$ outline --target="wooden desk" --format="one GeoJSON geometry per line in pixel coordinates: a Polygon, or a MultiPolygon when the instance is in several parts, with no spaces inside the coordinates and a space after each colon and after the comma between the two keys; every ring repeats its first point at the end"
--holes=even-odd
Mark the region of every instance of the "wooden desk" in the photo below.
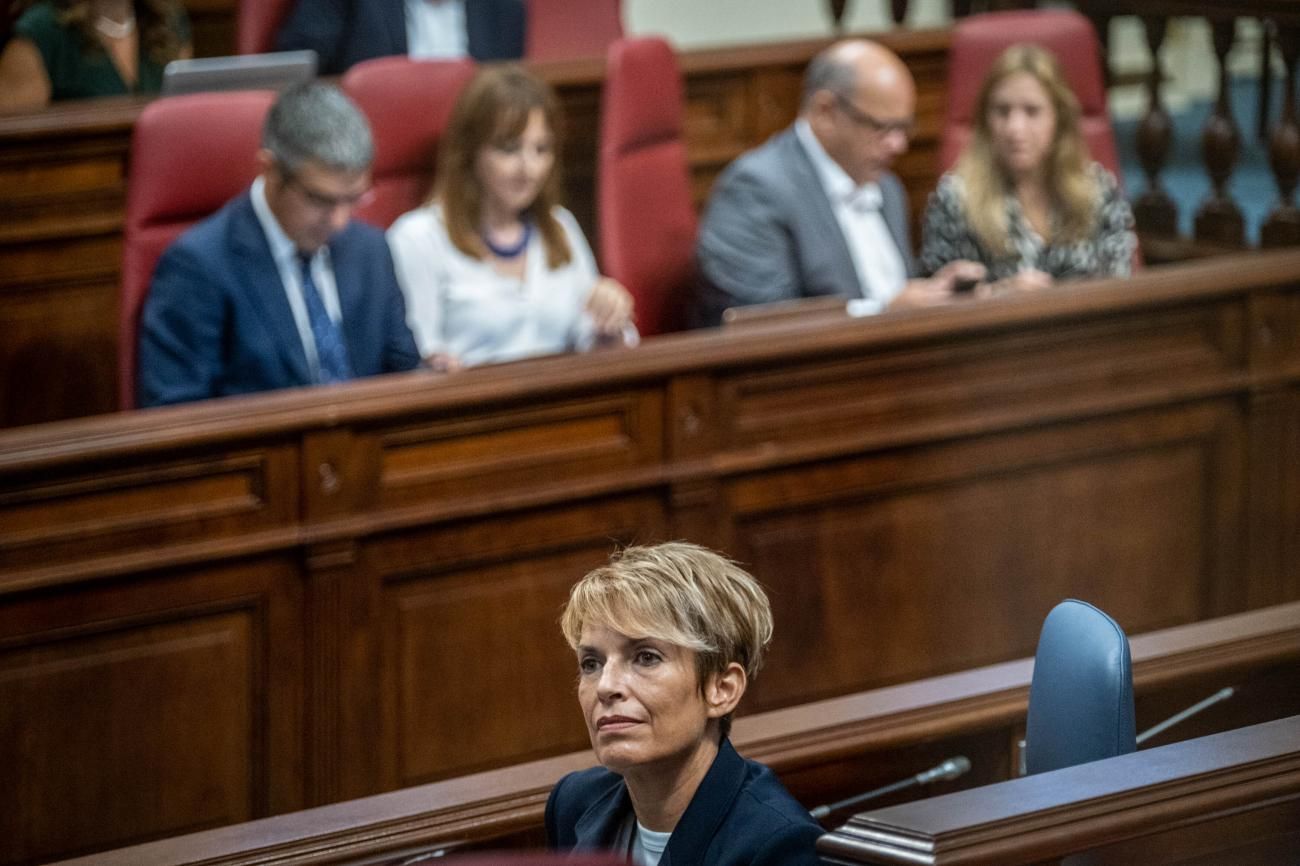
{"type": "MultiPolygon", "coordinates": [[[[1022,730],[1032,661],[1027,659],[737,719],[733,738],[742,752],[773,766],[799,800],[810,805],[844,796],[906,776],[956,753],[970,756],[972,773],[957,782],[936,786],[925,793],[942,793],[1007,779],[1015,759],[1013,747],[1022,730]]],[[[551,786],[563,773],[593,765],[591,752],[582,752],[237,826],[185,836],[103,854],[64,866],[235,866],[284,866],[391,862],[396,858],[450,847],[523,847],[539,845],[542,807],[551,786]]],[[[1240,687],[1238,697],[1194,721],[1198,728],[1174,729],[1180,736],[1212,732],[1273,719],[1300,707],[1300,604],[1293,604],[1135,637],[1132,641],[1139,718],[1144,726],[1164,717],[1151,711],[1158,702],[1176,697],[1184,705],[1225,683],[1240,687]]]]}
{"type": "MultiPolygon", "coordinates": [[[[0,335],[0,426],[13,426],[115,411],[117,319],[124,198],[131,130],[144,102],[130,98],[60,105],[34,115],[0,118],[0,335]]],[[[796,114],[804,66],[828,42],[818,40],[713,51],[685,52],[680,58],[686,80],[686,133],[696,204],[704,202],[714,178],[731,160],[787,125],[796,114]]],[[[603,61],[587,60],[537,64],[535,70],[555,86],[563,105],[566,124],[564,173],[568,202],[595,246],[594,181],[603,61]]],[[[942,117],[948,31],[913,31],[881,36],[908,62],[918,82],[917,134],[896,168],[911,194],[914,215],[920,213],[936,181],[935,160],[942,117]]]]}
{"type": "Polygon", "coordinates": [[[1300,598],[1300,253],[1259,254],[1047,294],[834,324],[792,321],[653,339],[635,351],[543,359],[438,378],[426,373],[0,432],[0,765],[19,768],[0,798],[0,833],[18,852],[70,854],[67,839],[100,846],[229,823],[471,773],[585,747],[572,696],[572,661],[555,624],[569,585],[622,541],[685,538],[727,551],[750,566],[772,595],[778,629],[769,664],[747,698],[750,712],[767,711],[1025,656],[1032,652],[1043,615],[1064,596],[1090,599],[1135,634],[1300,598]],[[53,817],[70,813],[88,822],[71,830],[53,817]]]}
{"type": "Polygon", "coordinates": [[[1283,866],[1300,861],[1300,715],[1259,725],[856,816],[848,825],[818,841],[818,849],[831,864],[920,864],[978,866],[1032,866],[1075,855],[1069,862],[1093,864],[1152,864],[1227,863],[1283,866]]]}

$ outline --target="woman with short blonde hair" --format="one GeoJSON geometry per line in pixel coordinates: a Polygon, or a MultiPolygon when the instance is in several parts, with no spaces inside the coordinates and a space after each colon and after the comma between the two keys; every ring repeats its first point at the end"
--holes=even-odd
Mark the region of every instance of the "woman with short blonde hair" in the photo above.
{"type": "Polygon", "coordinates": [[[952,171],[942,177],[925,213],[921,259],[924,270],[936,270],[951,260],[966,259],[984,263],[992,287],[1021,290],[1043,288],[1062,278],[1128,276],[1136,244],[1131,213],[1112,174],[1090,159],[1080,129],[1080,108],[1054,56],[1041,46],[1018,43],[1000,55],[986,77],[978,97],[972,138],[952,171]]]}
{"type": "Polygon", "coordinates": [[[817,864],[814,843],[822,831],[765,766],[740,758],[728,740],[732,715],[749,682],[759,671],[774,628],[769,601],[756,580],[731,560],[697,545],[675,542],[649,547],[629,547],[574,585],[561,621],[564,636],[578,656],[578,698],[600,768],[569,774],[556,785],[547,804],[546,825],[551,846],[564,850],[609,849],[627,853],[637,866],[655,866],[667,851],[669,860],[728,866],[744,864],[817,864]]]}

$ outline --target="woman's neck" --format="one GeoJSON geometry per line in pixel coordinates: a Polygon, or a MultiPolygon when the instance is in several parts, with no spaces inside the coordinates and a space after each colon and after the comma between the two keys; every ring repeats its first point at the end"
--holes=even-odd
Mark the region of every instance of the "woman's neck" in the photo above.
{"type": "Polygon", "coordinates": [[[514,233],[522,228],[523,222],[521,215],[515,212],[485,205],[482,210],[480,221],[482,230],[493,235],[514,233]]]}
{"type": "Polygon", "coordinates": [[[637,820],[643,827],[656,832],[671,832],[684,813],[718,754],[719,745],[713,736],[706,736],[688,753],[646,766],[633,768],[624,774],[637,820]]]}

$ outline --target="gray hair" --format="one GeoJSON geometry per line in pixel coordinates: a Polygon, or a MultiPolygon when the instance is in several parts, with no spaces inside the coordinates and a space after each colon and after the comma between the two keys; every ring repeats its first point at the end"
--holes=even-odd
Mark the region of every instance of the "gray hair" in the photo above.
{"type": "Polygon", "coordinates": [[[308,161],[316,161],[333,170],[359,172],[369,168],[374,156],[374,146],[369,124],[357,106],[335,86],[313,81],[293,86],[282,93],[269,112],[263,131],[263,147],[270,151],[277,163],[289,173],[296,173],[308,161]]]}
{"type": "Polygon", "coordinates": [[[853,65],[837,55],[838,44],[829,47],[818,54],[807,68],[804,79],[801,103],[801,109],[807,109],[815,93],[825,90],[843,98],[851,98],[857,82],[856,72],[853,65]]]}

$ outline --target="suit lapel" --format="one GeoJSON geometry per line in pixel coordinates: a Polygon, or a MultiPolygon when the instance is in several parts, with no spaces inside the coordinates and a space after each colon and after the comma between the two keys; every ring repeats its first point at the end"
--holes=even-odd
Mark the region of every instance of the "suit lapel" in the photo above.
{"type": "Polygon", "coordinates": [[[340,327],[354,375],[365,375],[358,363],[361,359],[357,351],[365,342],[360,328],[368,319],[361,307],[368,299],[362,271],[364,265],[357,259],[356,245],[339,241],[351,231],[346,227],[341,235],[332,240],[329,246],[331,263],[341,318],[340,327]]]}
{"type": "Polygon", "coordinates": [[[915,261],[912,254],[909,229],[907,223],[907,209],[901,196],[901,186],[897,183],[881,182],[882,198],[882,215],[899,251],[902,256],[908,277],[915,276],[915,261]]]}
{"type": "Polygon", "coordinates": [[[660,866],[706,866],[704,858],[721,825],[730,811],[744,781],[745,762],[725,738],[713,763],[671,835],[668,845],[660,862],[660,866]]]}
{"type": "Polygon", "coordinates": [[[614,786],[604,795],[593,803],[582,815],[575,826],[575,850],[590,850],[608,848],[616,841],[622,824],[631,812],[630,798],[625,784],[619,784],[614,786]]]}
{"type": "Polygon", "coordinates": [[[861,295],[862,287],[848,244],[810,157],[792,128],[785,132],[783,145],[788,151],[784,163],[791,166],[791,180],[799,194],[795,201],[802,201],[807,209],[810,236],[818,239],[817,245],[809,247],[823,249],[832,260],[835,286],[853,287],[855,295],[861,295]]]}
{"type": "Polygon", "coordinates": [[[256,317],[262,321],[290,372],[292,379],[301,384],[310,384],[312,378],[300,335],[284,287],[264,233],[252,205],[251,199],[246,192],[234,205],[230,239],[238,284],[255,309],[256,317]]]}

